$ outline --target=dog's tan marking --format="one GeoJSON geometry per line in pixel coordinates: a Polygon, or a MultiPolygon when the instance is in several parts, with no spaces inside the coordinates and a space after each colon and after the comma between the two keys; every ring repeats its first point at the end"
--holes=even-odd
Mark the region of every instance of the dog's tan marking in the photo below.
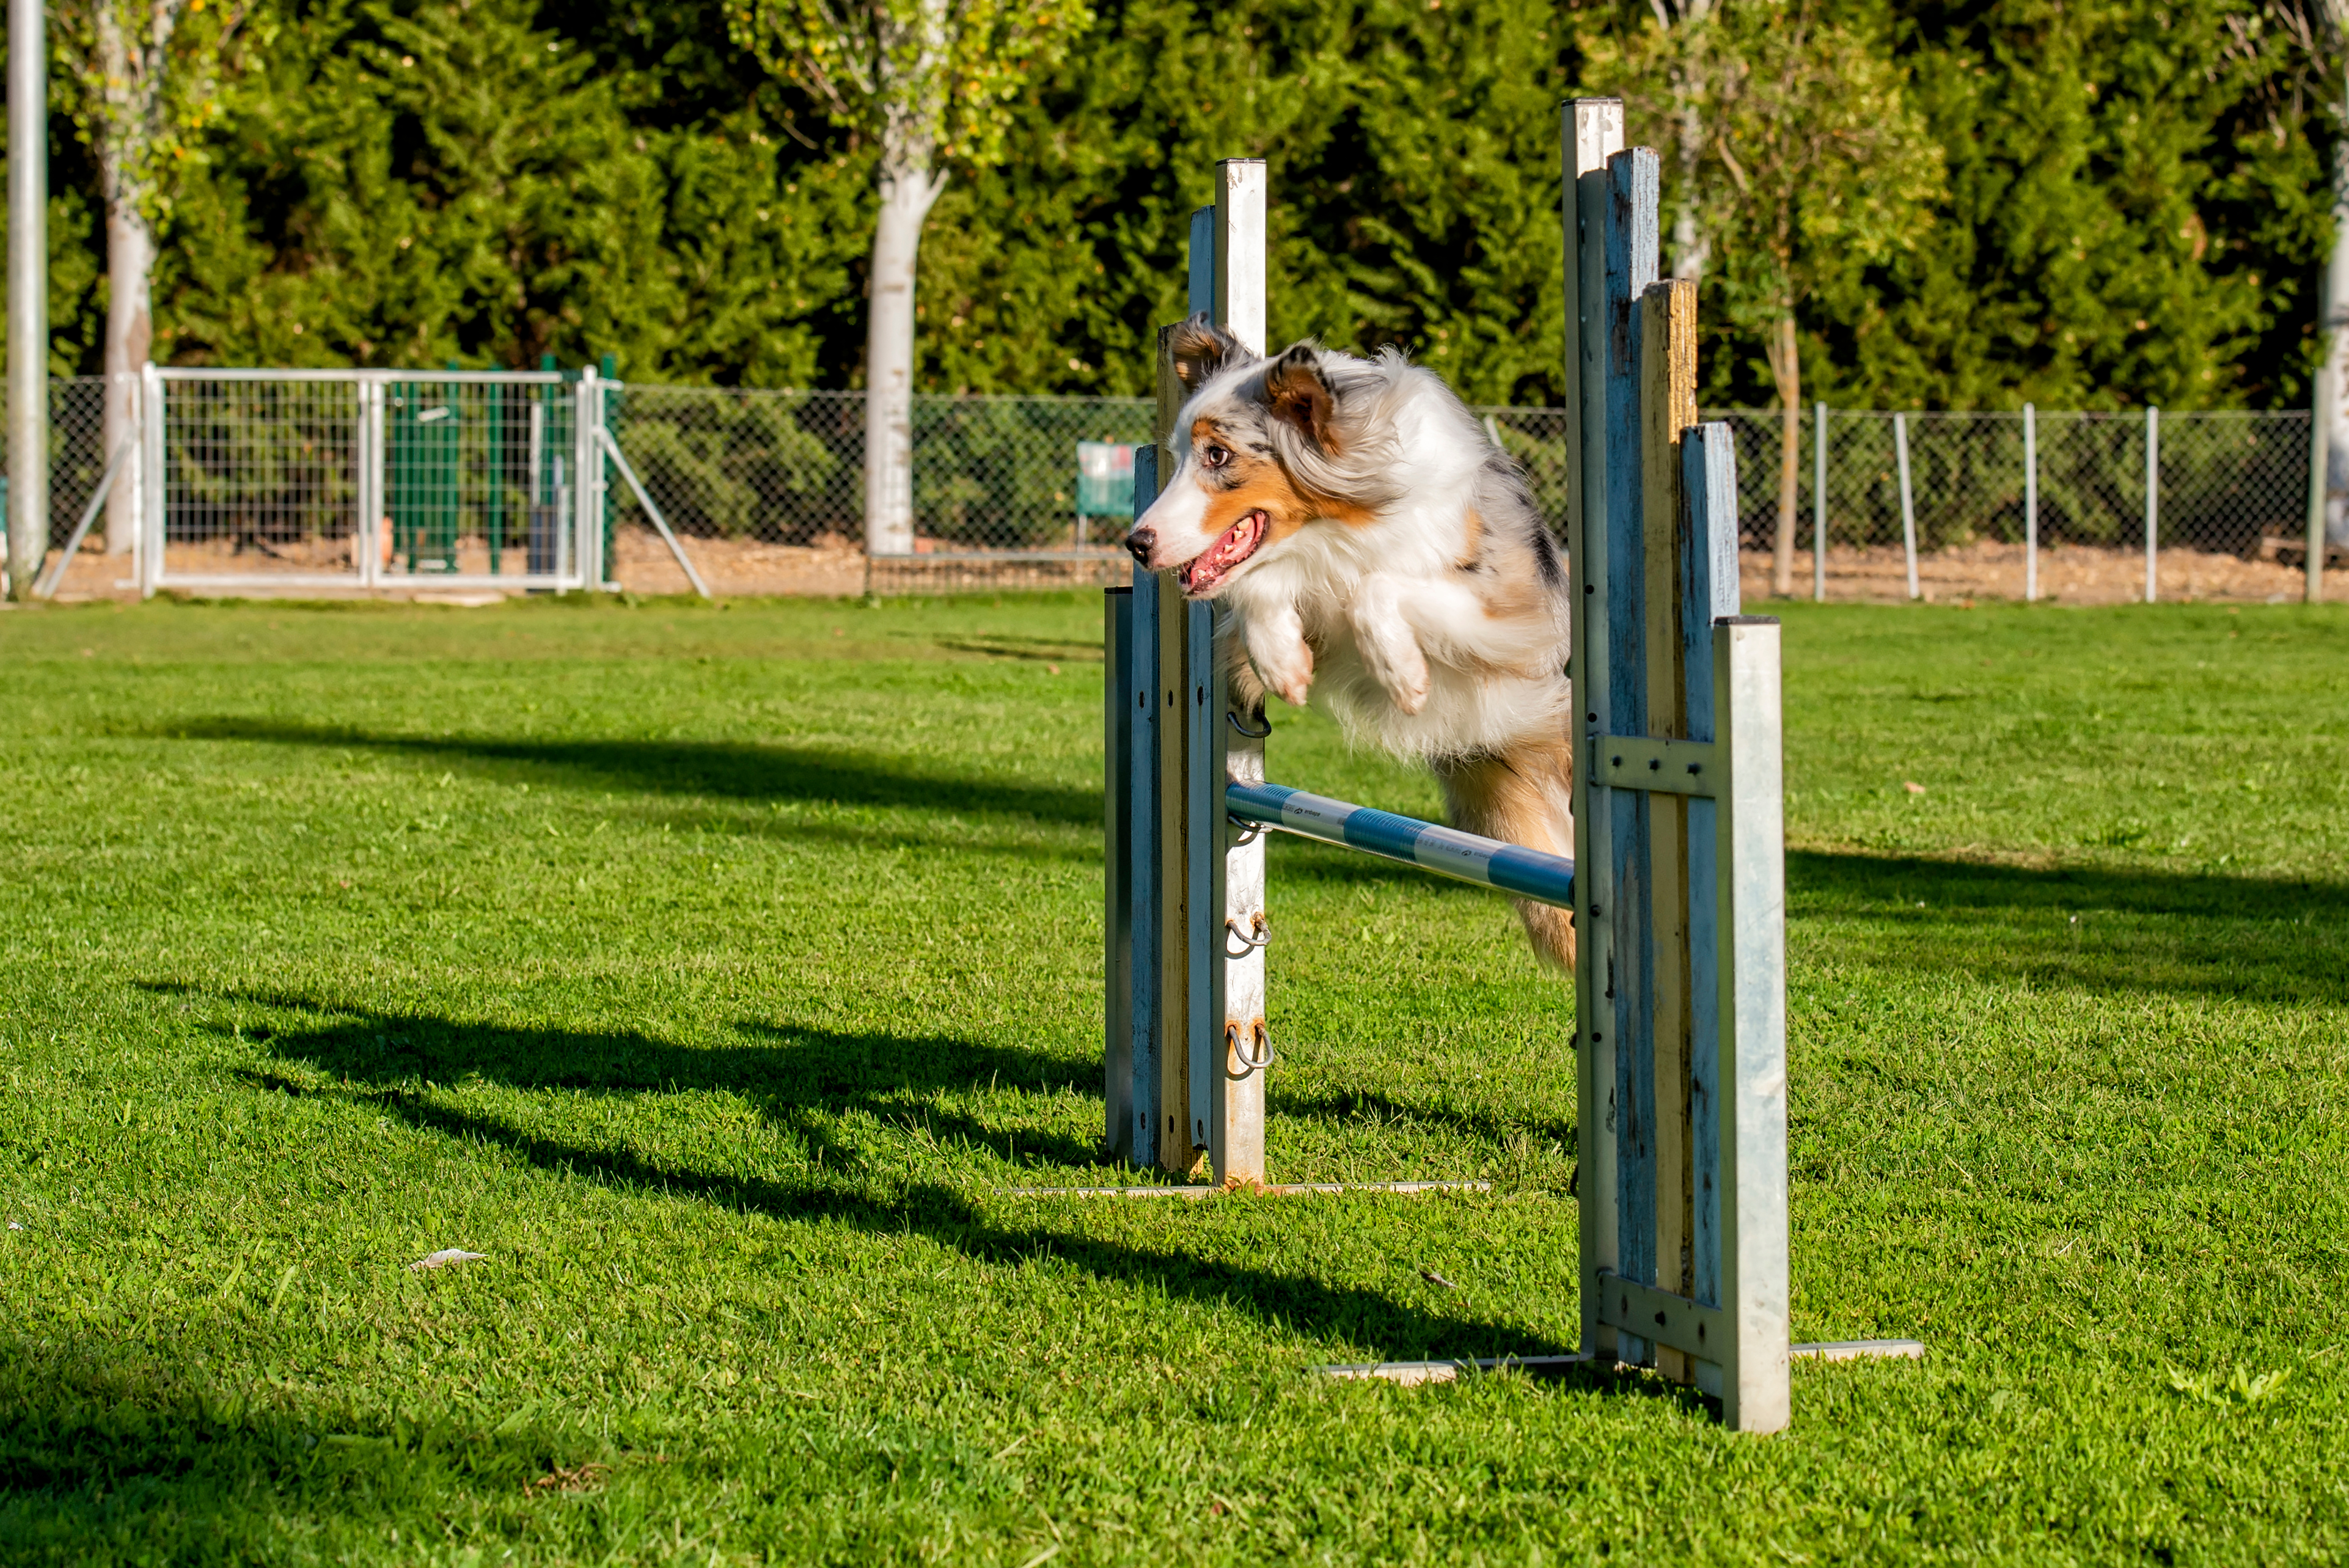
{"type": "Polygon", "coordinates": [[[1454,561],[1455,567],[1463,572],[1473,571],[1478,563],[1483,528],[1483,521],[1479,513],[1473,507],[1464,510],[1462,524],[1463,531],[1463,553],[1454,561]]]}
{"type": "MultiPolygon", "coordinates": [[[[1453,824],[1464,830],[1557,855],[1572,854],[1571,788],[1571,740],[1563,736],[1524,741],[1507,750],[1437,762],[1434,769],[1446,795],[1453,824]]],[[[1511,901],[1539,958],[1571,971],[1575,954],[1575,931],[1569,912],[1523,901],[1511,901]]]]}

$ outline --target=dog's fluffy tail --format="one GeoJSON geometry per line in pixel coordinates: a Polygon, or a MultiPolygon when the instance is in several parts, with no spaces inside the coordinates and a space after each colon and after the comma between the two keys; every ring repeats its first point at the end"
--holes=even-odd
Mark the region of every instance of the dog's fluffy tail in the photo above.
{"type": "MultiPolygon", "coordinates": [[[[1444,789],[1454,825],[1464,830],[1560,856],[1572,855],[1571,742],[1563,733],[1552,740],[1523,742],[1504,751],[1439,760],[1434,770],[1444,789]]],[[[1570,972],[1575,961],[1575,932],[1571,913],[1551,906],[1512,900],[1535,952],[1541,960],[1570,972]]]]}

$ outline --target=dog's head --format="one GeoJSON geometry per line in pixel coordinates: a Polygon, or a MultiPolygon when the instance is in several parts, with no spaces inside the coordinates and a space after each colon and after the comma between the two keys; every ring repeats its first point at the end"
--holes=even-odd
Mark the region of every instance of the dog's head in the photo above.
{"type": "Polygon", "coordinates": [[[1174,370],[1188,395],[1170,440],[1176,460],[1174,473],[1126,538],[1127,547],[1144,570],[1176,570],[1188,597],[1210,598],[1309,524],[1360,525],[1391,498],[1377,480],[1381,466],[1372,459],[1368,366],[1300,341],[1269,361],[1254,354],[1202,314],[1174,328],[1170,346],[1174,370]]]}

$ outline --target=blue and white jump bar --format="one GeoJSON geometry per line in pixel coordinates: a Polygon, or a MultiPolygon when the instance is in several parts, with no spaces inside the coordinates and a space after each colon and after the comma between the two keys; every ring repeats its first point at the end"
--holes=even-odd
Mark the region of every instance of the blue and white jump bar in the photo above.
{"type": "Polygon", "coordinates": [[[1569,859],[1274,784],[1226,783],[1225,808],[1235,818],[1346,847],[1547,905],[1573,909],[1575,866],[1569,859]]]}

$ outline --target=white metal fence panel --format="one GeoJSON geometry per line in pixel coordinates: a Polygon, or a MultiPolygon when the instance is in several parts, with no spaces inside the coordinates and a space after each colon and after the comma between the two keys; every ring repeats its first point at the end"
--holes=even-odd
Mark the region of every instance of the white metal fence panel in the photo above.
{"type": "Polygon", "coordinates": [[[592,373],[255,371],[167,368],[150,371],[146,398],[147,470],[161,479],[149,488],[140,576],[146,588],[256,589],[420,586],[568,589],[600,583],[610,519],[594,427],[602,390],[592,373]]]}

